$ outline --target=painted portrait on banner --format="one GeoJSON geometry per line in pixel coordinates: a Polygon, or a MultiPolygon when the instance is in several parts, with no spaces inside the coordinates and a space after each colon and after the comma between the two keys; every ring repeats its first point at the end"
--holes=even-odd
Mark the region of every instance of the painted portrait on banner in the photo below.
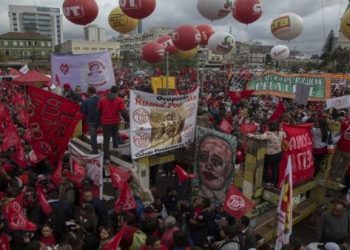
{"type": "Polygon", "coordinates": [[[235,161],[236,143],[236,137],[210,129],[199,127],[197,127],[196,140],[195,167],[195,173],[197,178],[193,180],[193,187],[196,193],[195,195],[204,196],[211,199],[211,201],[215,204],[223,203],[225,198],[226,192],[228,188],[233,181],[233,174],[235,161]]]}

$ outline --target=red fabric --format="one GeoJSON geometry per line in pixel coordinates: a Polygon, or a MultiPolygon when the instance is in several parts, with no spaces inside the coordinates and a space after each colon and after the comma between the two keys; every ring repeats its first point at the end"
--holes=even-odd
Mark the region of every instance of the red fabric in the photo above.
{"type": "Polygon", "coordinates": [[[40,241],[42,243],[46,245],[44,246],[54,247],[56,244],[56,240],[54,235],[47,237],[41,236],[40,241]]]}
{"type": "Polygon", "coordinates": [[[29,117],[27,112],[25,111],[27,110],[21,109],[18,114],[18,116],[21,122],[24,126],[26,128],[28,128],[29,124],[29,117]]]}
{"type": "Polygon", "coordinates": [[[38,83],[43,84],[48,87],[50,87],[51,83],[51,79],[48,77],[47,77],[35,70],[31,70],[26,74],[18,77],[13,80],[14,83],[23,84],[27,84],[31,85],[38,84],[38,83]]]}
{"type": "Polygon", "coordinates": [[[343,122],[341,126],[341,136],[339,140],[337,146],[338,144],[338,150],[345,152],[350,152],[350,125],[348,120],[347,122],[343,122]]]}
{"type": "MultiPolygon", "coordinates": [[[[134,233],[138,230],[138,228],[134,226],[125,226],[124,231],[120,244],[121,249],[124,250],[129,250],[130,246],[131,246],[133,241],[133,237],[134,233]]],[[[106,248],[105,250],[107,250],[106,248]]]]}
{"type": "Polygon", "coordinates": [[[0,250],[10,250],[9,237],[9,236],[5,234],[1,234],[0,237],[0,250]]]}
{"type": "Polygon", "coordinates": [[[194,174],[190,174],[185,171],[185,170],[178,165],[177,164],[174,170],[178,177],[180,183],[181,183],[187,180],[195,178],[195,175],[194,174]]]}
{"type": "MultiPolygon", "coordinates": [[[[313,148],[312,137],[311,130],[312,124],[295,125],[291,125],[283,124],[283,129],[286,134],[286,140],[288,143],[289,147],[287,151],[283,151],[283,155],[287,154],[291,155],[292,168],[293,174],[293,185],[295,185],[313,178],[314,170],[313,148]]],[[[279,176],[278,187],[281,187],[282,185],[285,174],[287,164],[287,160],[280,162],[279,169],[279,176]]]]}
{"type": "Polygon", "coordinates": [[[125,231],[125,228],[122,228],[110,241],[103,245],[103,246],[102,250],[118,250],[120,243],[125,231]]]}
{"type": "Polygon", "coordinates": [[[36,191],[37,191],[39,205],[41,208],[41,209],[46,216],[50,215],[53,211],[52,207],[51,207],[46,198],[43,189],[40,187],[36,187],[36,191]]]}
{"type": "Polygon", "coordinates": [[[51,176],[51,182],[57,187],[59,187],[61,185],[62,181],[62,161],[60,161],[58,165],[53,172],[51,176]]]}
{"type": "Polygon", "coordinates": [[[101,123],[102,125],[106,125],[119,124],[121,120],[120,113],[120,111],[124,110],[125,108],[124,100],[119,97],[114,98],[116,99],[111,100],[106,97],[105,97],[100,100],[98,107],[100,109],[101,113],[101,123]]]}
{"type": "Polygon", "coordinates": [[[16,162],[16,164],[23,168],[26,168],[28,166],[25,152],[23,147],[22,144],[17,144],[15,148],[16,148],[16,150],[14,154],[12,154],[11,159],[16,162]]]}
{"type": "Polygon", "coordinates": [[[165,230],[163,234],[161,239],[161,243],[167,247],[169,249],[173,249],[174,245],[173,235],[174,233],[175,232],[179,230],[179,228],[175,227],[171,227],[173,228],[167,229],[165,230]]]}
{"type": "Polygon", "coordinates": [[[218,127],[220,130],[221,131],[227,134],[231,134],[233,130],[233,126],[224,118],[223,118],[218,127]]]}
{"type": "Polygon", "coordinates": [[[30,117],[30,126],[32,133],[32,145],[37,156],[43,155],[47,157],[51,165],[52,166],[56,166],[67,148],[69,140],[74,132],[76,125],[80,120],[80,106],[75,102],[55,94],[32,86],[28,86],[27,91],[33,105],[34,111],[34,115],[30,117]]]}
{"type": "Polygon", "coordinates": [[[123,212],[135,209],[137,205],[135,200],[129,187],[127,182],[124,182],[123,187],[118,198],[115,203],[114,208],[115,212],[119,215],[122,211],[123,212]]]}
{"type": "Polygon", "coordinates": [[[280,117],[286,110],[284,106],[282,101],[279,101],[279,102],[276,107],[274,111],[274,112],[269,119],[269,121],[275,121],[279,119],[280,117]]]}
{"type": "Polygon", "coordinates": [[[224,204],[224,211],[230,215],[237,219],[239,219],[244,215],[249,212],[254,208],[254,203],[243,194],[233,185],[231,185],[227,193],[224,204]]]}
{"type": "Polygon", "coordinates": [[[111,178],[112,184],[113,187],[118,189],[121,190],[122,190],[123,187],[125,182],[127,182],[131,175],[130,172],[129,172],[125,170],[121,167],[117,167],[112,165],[109,166],[111,178]]]}
{"type": "Polygon", "coordinates": [[[254,90],[245,90],[243,91],[233,91],[229,92],[229,96],[231,100],[231,101],[233,104],[237,104],[239,102],[243,99],[248,97],[254,93],[254,90]]]}
{"type": "Polygon", "coordinates": [[[259,126],[253,123],[244,123],[240,125],[240,129],[243,134],[245,135],[249,133],[255,133],[258,127],[259,126]]]}

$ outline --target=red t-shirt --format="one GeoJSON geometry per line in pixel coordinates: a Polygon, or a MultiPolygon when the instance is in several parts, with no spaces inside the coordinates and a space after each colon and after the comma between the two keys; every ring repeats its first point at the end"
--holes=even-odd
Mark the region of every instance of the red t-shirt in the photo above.
{"type": "Polygon", "coordinates": [[[108,98],[108,94],[107,96],[101,99],[98,105],[98,109],[100,110],[101,114],[101,124],[104,125],[108,125],[119,124],[121,120],[120,113],[120,111],[124,110],[125,108],[124,100],[120,97],[116,97],[113,99],[108,98]]]}
{"type": "Polygon", "coordinates": [[[350,126],[349,122],[343,122],[341,126],[341,136],[338,142],[338,149],[341,151],[346,152],[350,152],[350,126]]]}

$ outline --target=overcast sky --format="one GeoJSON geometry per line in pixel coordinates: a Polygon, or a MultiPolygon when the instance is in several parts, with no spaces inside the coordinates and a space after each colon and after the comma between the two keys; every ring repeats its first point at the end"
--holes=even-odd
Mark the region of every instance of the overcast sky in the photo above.
{"type": "MultiPolygon", "coordinates": [[[[143,21],[144,30],[153,27],[167,26],[173,28],[183,24],[189,24],[196,25],[204,23],[214,25],[216,30],[224,30],[228,31],[231,25],[236,40],[243,41],[254,40],[273,45],[282,44],[286,44],[292,49],[296,48],[308,54],[320,52],[326,35],[333,29],[338,33],[339,20],[347,6],[348,0],[262,0],[263,10],[263,14],[261,18],[254,23],[247,26],[236,21],[229,15],[223,19],[212,22],[206,19],[200,15],[196,8],[197,0],[157,0],[157,6],[155,11],[143,21]],[[270,23],[276,16],[286,12],[293,12],[301,16],[304,21],[304,29],[303,33],[289,44],[274,38],[270,32],[270,23]],[[322,13],[322,1],[324,5],[324,10],[322,13]]],[[[1,4],[0,13],[0,33],[9,32],[8,4],[23,5],[35,5],[39,6],[58,7],[62,8],[63,0],[0,0],[1,4]]],[[[116,7],[118,1],[114,0],[96,0],[99,7],[99,14],[97,18],[93,23],[106,28],[108,38],[119,35],[109,27],[107,17],[111,10],[116,7]]],[[[83,39],[83,26],[75,25],[71,23],[64,17],[64,39],[83,39]]]]}

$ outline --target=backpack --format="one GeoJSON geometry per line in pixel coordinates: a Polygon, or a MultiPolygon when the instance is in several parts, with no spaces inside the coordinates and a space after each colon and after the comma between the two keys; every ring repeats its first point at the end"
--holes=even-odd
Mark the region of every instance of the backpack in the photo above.
{"type": "Polygon", "coordinates": [[[147,237],[145,233],[138,229],[134,234],[133,236],[133,240],[131,246],[130,245],[130,250],[137,250],[141,249],[142,246],[146,243],[146,239],[147,237]]]}

